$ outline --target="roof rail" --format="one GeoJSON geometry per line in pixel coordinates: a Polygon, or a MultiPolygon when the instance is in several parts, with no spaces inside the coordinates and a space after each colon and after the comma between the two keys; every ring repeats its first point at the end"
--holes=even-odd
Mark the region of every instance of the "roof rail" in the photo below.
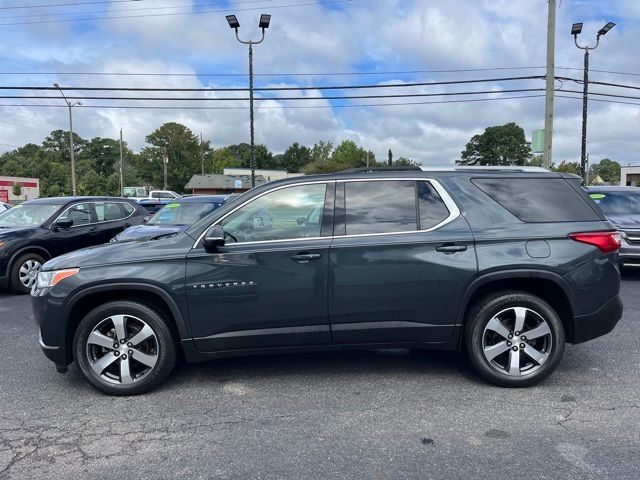
{"type": "Polygon", "coordinates": [[[422,169],[418,166],[386,166],[384,167],[361,167],[343,170],[337,173],[358,173],[373,172],[377,172],[407,171],[421,171],[422,169]]]}
{"type": "Polygon", "coordinates": [[[473,171],[506,171],[529,172],[546,172],[550,171],[542,167],[532,166],[458,166],[454,167],[456,171],[472,170],[473,171]]]}

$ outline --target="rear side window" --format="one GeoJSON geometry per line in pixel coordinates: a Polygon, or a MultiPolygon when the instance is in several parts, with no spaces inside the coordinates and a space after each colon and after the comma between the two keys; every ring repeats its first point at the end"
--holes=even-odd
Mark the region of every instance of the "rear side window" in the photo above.
{"type": "Polygon", "coordinates": [[[384,233],[413,231],[417,231],[417,220],[415,186],[415,182],[407,179],[402,181],[377,181],[345,182],[346,231],[347,235],[384,233]]]}
{"type": "Polygon", "coordinates": [[[542,222],[596,221],[600,220],[599,216],[584,198],[577,192],[563,179],[525,178],[505,178],[473,178],[472,183],[522,221],[531,223],[542,222]]]}
{"type": "Polygon", "coordinates": [[[420,225],[420,229],[425,230],[433,227],[448,218],[450,213],[444,202],[431,183],[427,182],[417,182],[417,191],[420,225]]]}
{"type": "Polygon", "coordinates": [[[118,204],[116,203],[104,202],[106,203],[95,203],[95,210],[98,222],[111,221],[122,219],[124,216],[118,204]]]}
{"type": "Polygon", "coordinates": [[[127,203],[122,203],[121,206],[123,207],[125,214],[125,216],[128,216],[134,213],[135,209],[133,206],[127,203]]]}

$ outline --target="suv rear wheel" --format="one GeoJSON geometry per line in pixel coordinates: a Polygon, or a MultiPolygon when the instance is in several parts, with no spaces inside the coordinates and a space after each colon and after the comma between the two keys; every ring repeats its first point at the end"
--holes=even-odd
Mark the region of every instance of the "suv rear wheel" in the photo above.
{"type": "Polygon", "coordinates": [[[146,392],[160,385],[172,371],[176,362],[176,348],[174,338],[166,322],[160,314],[146,305],[131,301],[113,301],[100,306],[93,310],[80,322],[74,338],[74,354],[81,371],[91,384],[103,392],[113,395],[133,395],[146,392]]]}
{"type": "Polygon", "coordinates": [[[465,339],[466,348],[472,363],[477,372],[491,383],[506,387],[522,387],[537,384],[553,372],[561,359],[564,349],[565,338],[563,326],[557,314],[550,305],[540,298],[524,292],[504,292],[486,298],[475,305],[469,313],[466,326],[465,339]]]}

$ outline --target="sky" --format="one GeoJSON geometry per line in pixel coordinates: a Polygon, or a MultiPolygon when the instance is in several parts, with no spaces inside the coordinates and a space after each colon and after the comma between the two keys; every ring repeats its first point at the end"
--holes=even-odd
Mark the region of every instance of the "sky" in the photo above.
{"type": "MultiPolygon", "coordinates": [[[[547,0],[111,0],[2,0],[0,8],[0,86],[130,87],[173,88],[248,87],[247,45],[239,44],[224,15],[237,14],[240,39],[259,39],[258,18],[262,12],[273,15],[263,43],[254,46],[255,87],[379,85],[545,75],[547,0]],[[87,75],[91,73],[156,74],[152,75],[87,75]]],[[[336,144],[349,138],[384,160],[390,147],[396,157],[408,157],[428,166],[452,165],[471,137],[489,126],[517,122],[530,140],[532,130],[544,128],[544,91],[492,94],[339,100],[326,97],[349,95],[431,94],[545,88],[543,79],[369,89],[256,92],[256,96],[276,99],[256,101],[256,141],[279,154],[294,142],[310,146],[321,139],[336,144]],[[307,100],[284,100],[280,97],[315,97],[307,100]]],[[[86,139],[98,136],[117,138],[122,127],[125,141],[136,152],[145,146],[145,136],[167,121],[181,122],[216,147],[249,141],[249,103],[243,100],[137,101],[115,100],[81,100],[84,106],[74,108],[74,131],[86,139]],[[141,107],[173,105],[174,109],[111,108],[126,105],[141,107]]],[[[591,79],[640,87],[640,0],[557,0],[556,75],[582,79],[582,51],[575,48],[570,31],[572,22],[585,22],[578,42],[595,44],[596,33],[608,20],[617,23],[590,55],[591,79]]],[[[592,162],[609,157],[624,165],[639,164],[640,94],[637,90],[591,85],[591,92],[639,97],[630,99],[592,95],[589,104],[588,152],[592,162]]],[[[56,91],[0,90],[0,153],[29,142],[40,143],[51,130],[68,128],[68,113],[62,99],[2,99],[14,95],[59,96],[56,91]]],[[[555,101],[554,162],[579,161],[582,105],[580,93],[558,93],[555,101]]],[[[66,95],[167,96],[218,98],[244,98],[247,92],[75,92],[66,95]]],[[[581,91],[582,85],[569,80],[556,82],[556,89],[581,91]]]]}

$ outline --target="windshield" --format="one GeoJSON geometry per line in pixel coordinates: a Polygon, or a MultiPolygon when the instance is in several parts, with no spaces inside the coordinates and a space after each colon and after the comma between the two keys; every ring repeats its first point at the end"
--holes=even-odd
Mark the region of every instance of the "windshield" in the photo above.
{"type": "Polygon", "coordinates": [[[606,215],[640,215],[640,190],[637,192],[590,192],[589,195],[601,208],[606,215]]]}
{"type": "Polygon", "coordinates": [[[206,202],[208,203],[192,202],[174,202],[165,206],[150,219],[147,225],[172,226],[182,225],[189,226],[195,223],[205,216],[221,206],[223,203],[206,202]]]}
{"type": "Polygon", "coordinates": [[[124,197],[145,197],[148,195],[145,187],[124,187],[123,192],[124,197]]]}
{"type": "Polygon", "coordinates": [[[0,214],[0,228],[21,227],[33,227],[40,226],[54,214],[60,207],[60,205],[32,204],[30,205],[17,205],[10,209],[0,214]]]}

